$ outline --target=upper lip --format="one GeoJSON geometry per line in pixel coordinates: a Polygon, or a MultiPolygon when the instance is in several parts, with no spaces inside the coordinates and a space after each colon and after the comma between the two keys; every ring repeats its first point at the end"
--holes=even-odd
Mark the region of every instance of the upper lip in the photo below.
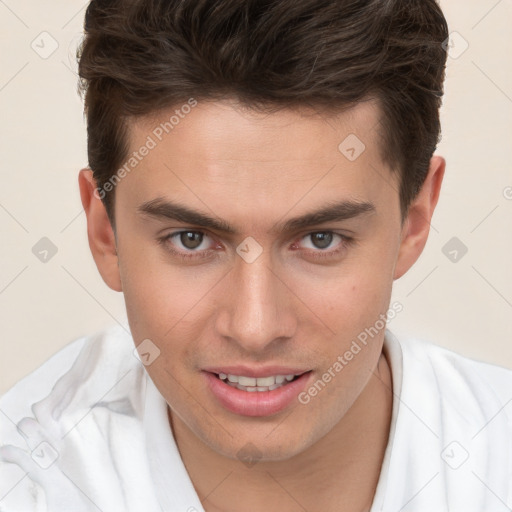
{"type": "Polygon", "coordinates": [[[223,366],[202,368],[204,371],[217,374],[223,373],[229,375],[243,376],[256,378],[260,378],[279,375],[300,375],[311,370],[295,367],[276,366],[258,367],[251,367],[243,365],[235,365],[233,366],[223,366]]]}

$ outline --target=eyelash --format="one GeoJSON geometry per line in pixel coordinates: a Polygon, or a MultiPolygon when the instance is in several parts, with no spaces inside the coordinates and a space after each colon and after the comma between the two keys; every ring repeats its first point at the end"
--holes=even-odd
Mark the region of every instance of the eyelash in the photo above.
{"type": "MultiPolygon", "coordinates": [[[[165,249],[178,258],[189,261],[193,259],[209,259],[214,249],[210,249],[199,251],[188,251],[184,252],[176,250],[168,244],[169,240],[183,233],[199,233],[208,236],[205,232],[197,230],[181,230],[164,236],[157,239],[158,243],[166,248],[165,249]]],[[[316,231],[310,232],[301,237],[300,240],[309,236],[319,233],[323,233],[336,235],[340,237],[341,241],[338,245],[337,249],[331,251],[317,250],[310,253],[313,258],[319,260],[333,258],[347,248],[355,244],[356,240],[353,238],[333,231],[325,230],[323,231],[316,231]]],[[[310,250],[305,252],[310,252],[310,250]]]]}

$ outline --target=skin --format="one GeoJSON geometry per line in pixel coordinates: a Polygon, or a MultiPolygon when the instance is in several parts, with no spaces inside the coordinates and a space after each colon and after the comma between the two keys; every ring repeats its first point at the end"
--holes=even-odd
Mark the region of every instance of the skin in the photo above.
{"type": "MultiPolygon", "coordinates": [[[[124,292],[130,328],[136,344],[149,337],[162,354],[146,369],[168,403],[171,428],[191,479],[207,511],[326,510],[364,511],[371,507],[389,434],[392,403],[392,381],[388,362],[383,354],[384,328],[306,406],[297,401],[280,413],[265,417],[245,417],[225,410],[206,387],[200,368],[225,364],[271,365],[278,364],[313,370],[310,383],[319,379],[365,328],[372,327],[389,306],[393,281],[406,273],[424,249],[445,170],[445,159],[434,155],[424,184],[402,224],[399,203],[399,177],[381,161],[378,136],[379,106],[368,101],[340,114],[327,117],[288,109],[266,115],[241,109],[234,99],[214,102],[200,102],[115,188],[115,234],[101,200],[93,193],[96,186],[89,168],[79,172],[79,187],[87,219],[90,248],[102,278],[111,289],[124,292]],[[136,211],[141,204],[160,196],[232,224],[237,233],[227,234],[172,220],[153,218],[136,211]],[[340,199],[373,203],[374,210],[350,219],[313,225],[299,232],[277,233],[271,227],[340,199]],[[356,134],[367,148],[354,162],[348,160],[337,147],[349,134],[356,134]],[[235,250],[250,235],[264,250],[254,262],[246,263],[235,250]],[[202,232],[206,235],[193,246],[184,246],[177,236],[160,245],[157,238],[182,230],[202,232]],[[259,450],[259,461],[249,468],[239,460],[236,453],[250,442],[259,450]],[[354,238],[349,245],[336,235],[326,248],[311,234],[328,231],[354,238]],[[203,253],[204,258],[182,259],[169,251],[171,247],[182,253],[203,253]],[[318,253],[331,253],[323,259],[314,259],[318,253]]],[[[130,148],[136,151],[159,123],[172,115],[174,108],[130,122],[130,148]]]]}

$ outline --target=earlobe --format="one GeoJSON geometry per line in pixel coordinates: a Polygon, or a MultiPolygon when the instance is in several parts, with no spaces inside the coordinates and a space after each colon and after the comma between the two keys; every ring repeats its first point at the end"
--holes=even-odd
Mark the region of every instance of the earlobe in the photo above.
{"type": "Polygon", "coordinates": [[[96,183],[91,169],[86,168],[81,170],[78,177],[81,200],[87,219],[87,230],[90,249],[100,274],[107,285],[112,289],[116,291],[122,291],[122,286],[118,263],[118,259],[115,235],[113,230],[104,205],[101,200],[99,195],[96,191],[96,183]]]}
{"type": "Polygon", "coordinates": [[[418,259],[426,244],[430,230],[430,223],[439,198],[440,191],[446,165],[445,158],[438,156],[433,156],[431,160],[428,174],[420,191],[409,207],[408,214],[403,226],[400,246],[394,274],[394,280],[398,279],[406,273],[418,259]]]}

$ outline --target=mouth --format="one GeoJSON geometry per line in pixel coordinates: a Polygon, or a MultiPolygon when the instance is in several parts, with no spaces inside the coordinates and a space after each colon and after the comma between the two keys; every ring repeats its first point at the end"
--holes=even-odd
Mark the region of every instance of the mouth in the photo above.
{"type": "Polygon", "coordinates": [[[313,377],[313,371],[294,370],[298,373],[280,373],[276,370],[264,371],[265,375],[256,377],[243,375],[250,372],[241,368],[237,373],[226,373],[219,370],[213,371],[203,371],[206,385],[218,405],[231,413],[241,416],[271,416],[281,412],[297,403],[297,397],[309,384],[313,377]]]}
{"type": "Polygon", "coordinates": [[[213,373],[217,378],[230,386],[246,392],[264,392],[271,391],[283,387],[299,378],[303,374],[309,372],[305,372],[301,374],[297,374],[277,375],[265,377],[251,377],[222,373],[213,373]]]}

